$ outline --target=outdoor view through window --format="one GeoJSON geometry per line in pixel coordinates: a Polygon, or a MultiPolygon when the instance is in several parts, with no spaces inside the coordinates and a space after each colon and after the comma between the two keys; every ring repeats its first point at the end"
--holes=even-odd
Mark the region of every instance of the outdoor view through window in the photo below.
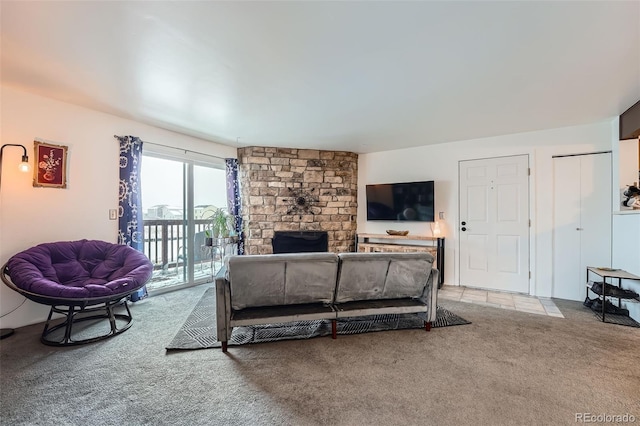
{"type": "Polygon", "coordinates": [[[212,166],[194,165],[186,161],[175,160],[143,155],[141,171],[143,220],[144,224],[144,252],[154,264],[154,275],[147,288],[152,291],[183,284],[192,284],[211,280],[214,254],[204,243],[206,229],[210,228],[211,218],[216,210],[227,207],[226,192],[225,169],[212,166]],[[188,192],[189,173],[193,173],[193,185],[194,199],[191,206],[187,205],[185,196],[188,192]],[[193,228],[195,237],[193,242],[189,243],[186,238],[189,227],[193,228]],[[193,263],[189,265],[187,251],[193,249],[193,263]],[[190,208],[194,213],[194,220],[189,223],[187,213],[190,208]]]}

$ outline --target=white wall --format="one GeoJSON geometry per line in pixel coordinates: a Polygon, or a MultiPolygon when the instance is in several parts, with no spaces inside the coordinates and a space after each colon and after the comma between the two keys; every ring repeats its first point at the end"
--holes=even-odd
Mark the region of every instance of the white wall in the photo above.
{"type": "MultiPolygon", "coordinates": [[[[638,174],[640,167],[638,160],[639,143],[638,139],[631,139],[629,140],[623,140],[619,141],[619,183],[620,195],[630,185],[637,184],[639,179],[638,174]]],[[[623,210],[630,209],[623,206],[619,206],[619,209],[623,210]]],[[[624,196],[621,200],[624,200],[624,196]]]]}
{"type": "Polygon", "coordinates": [[[446,240],[445,269],[445,283],[458,285],[458,162],[464,160],[523,154],[529,154],[531,173],[530,187],[531,195],[531,263],[532,277],[530,293],[539,296],[550,297],[552,286],[552,199],[553,178],[552,156],[557,155],[611,150],[613,120],[586,125],[450,143],[359,155],[358,196],[358,232],[384,233],[386,229],[408,229],[411,234],[430,235],[429,223],[366,222],[365,184],[426,180],[435,180],[436,212],[444,211],[446,219],[442,227],[446,240]]]}
{"type": "MultiPolygon", "coordinates": [[[[21,148],[5,148],[0,193],[0,264],[4,264],[12,255],[39,243],[63,240],[98,239],[117,242],[117,221],[108,220],[108,210],[118,207],[119,151],[118,142],[112,135],[135,135],[145,141],[182,148],[222,157],[236,157],[236,149],[76,106],[23,92],[3,86],[1,90],[1,144],[12,143],[25,145],[33,168],[33,139],[39,138],[69,147],[68,160],[67,189],[37,188],[32,187],[32,174],[21,173],[16,169],[22,154],[21,148]]],[[[47,307],[28,301],[11,314],[5,315],[21,304],[25,298],[0,284],[0,316],[0,326],[13,328],[46,320],[47,307]]]]}
{"type": "MultiPolygon", "coordinates": [[[[612,267],[622,269],[635,275],[640,276],[640,212],[637,211],[633,213],[627,212],[620,214],[614,214],[613,219],[613,242],[612,267]]],[[[622,306],[628,308],[630,317],[639,322],[640,322],[640,303],[622,300],[622,306]]],[[[623,288],[630,289],[640,294],[640,281],[626,280],[622,284],[623,288]]]]}

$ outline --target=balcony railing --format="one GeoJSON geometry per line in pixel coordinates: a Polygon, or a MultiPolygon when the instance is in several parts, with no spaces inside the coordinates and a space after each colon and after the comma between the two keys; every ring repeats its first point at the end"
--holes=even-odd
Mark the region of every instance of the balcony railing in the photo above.
{"type": "MultiPolygon", "coordinates": [[[[186,242],[185,227],[185,222],[182,220],[171,220],[155,219],[153,220],[144,220],[143,224],[144,230],[144,252],[149,258],[154,265],[154,269],[166,269],[172,267],[183,266],[186,260],[186,253],[184,247],[186,242]]],[[[195,234],[204,232],[206,228],[212,221],[203,219],[194,220],[195,226],[195,234]]]]}

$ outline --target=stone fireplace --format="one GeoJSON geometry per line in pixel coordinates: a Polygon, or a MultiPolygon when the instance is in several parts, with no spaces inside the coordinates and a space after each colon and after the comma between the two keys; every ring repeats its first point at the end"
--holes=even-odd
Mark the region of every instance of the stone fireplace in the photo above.
{"type": "Polygon", "coordinates": [[[272,241],[276,231],[325,231],[327,235],[328,251],[337,253],[353,251],[355,242],[357,203],[357,154],[343,151],[329,151],[264,147],[248,147],[238,149],[239,177],[241,187],[243,219],[248,222],[248,236],[245,241],[246,254],[273,254],[272,241]]]}

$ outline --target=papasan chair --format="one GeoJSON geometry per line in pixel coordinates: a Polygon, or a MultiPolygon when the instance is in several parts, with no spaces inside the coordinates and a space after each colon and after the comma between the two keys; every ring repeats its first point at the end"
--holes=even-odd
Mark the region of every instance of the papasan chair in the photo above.
{"type": "Polygon", "coordinates": [[[97,240],[80,240],[46,243],[35,246],[12,256],[2,268],[1,279],[6,285],[33,301],[52,306],[41,337],[41,343],[54,346],[68,346],[94,342],[122,333],[132,325],[132,317],[127,302],[127,296],[144,286],[152,276],[153,265],[144,254],[130,247],[97,240]],[[72,331],[73,325],[80,321],[108,319],[110,325],[108,333],[95,336],[87,330],[82,330],[82,338],[74,338],[72,331]],[[52,316],[55,312],[66,316],[62,323],[51,326],[52,316]],[[114,309],[124,307],[126,313],[115,313],[114,309]],[[55,331],[64,329],[64,333],[55,331]]]}

